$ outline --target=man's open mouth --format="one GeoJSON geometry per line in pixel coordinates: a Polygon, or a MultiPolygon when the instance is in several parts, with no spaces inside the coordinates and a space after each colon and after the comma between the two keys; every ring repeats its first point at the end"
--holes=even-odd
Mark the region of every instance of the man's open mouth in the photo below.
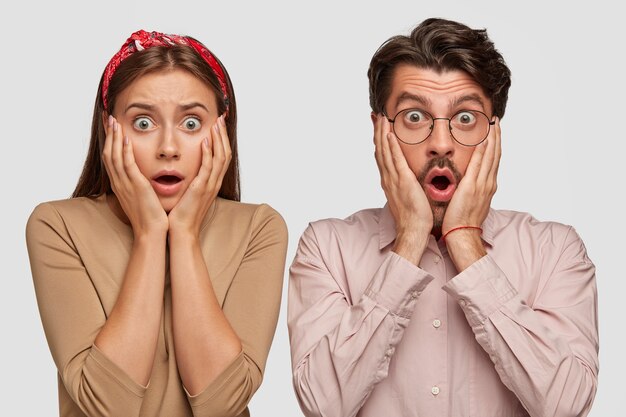
{"type": "Polygon", "coordinates": [[[439,190],[445,190],[451,183],[450,179],[445,176],[440,175],[433,177],[433,178],[431,182],[432,185],[439,190]]]}
{"type": "Polygon", "coordinates": [[[441,168],[439,167],[435,167],[429,171],[424,181],[424,190],[431,201],[447,202],[451,199],[456,189],[456,180],[452,171],[446,167],[441,168]]]}

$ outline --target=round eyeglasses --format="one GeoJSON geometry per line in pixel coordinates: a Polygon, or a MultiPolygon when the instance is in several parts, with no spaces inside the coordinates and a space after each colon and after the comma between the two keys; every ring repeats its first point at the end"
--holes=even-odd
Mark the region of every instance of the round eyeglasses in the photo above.
{"type": "Polygon", "coordinates": [[[435,120],[448,120],[450,134],[455,141],[464,146],[476,146],[481,143],[487,138],[491,126],[495,124],[495,121],[491,121],[487,115],[482,112],[474,110],[462,110],[456,113],[451,118],[436,118],[426,111],[415,108],[399,111],[392,120],[385,114],[388,120],[393,126],[393,130],[398,139],[405,144],[418,144],[425,141],[431,134],[433,130],[435,120]]]}

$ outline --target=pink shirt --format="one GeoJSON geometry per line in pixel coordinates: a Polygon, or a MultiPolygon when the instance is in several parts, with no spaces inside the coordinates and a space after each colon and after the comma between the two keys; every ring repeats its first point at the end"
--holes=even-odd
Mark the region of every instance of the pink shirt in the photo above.
{"type": "Polygon", "coordinates": [[[418,268],[391,250],[396,228],[388,207],[361,211],[344,220],[330,219],[311,223],[303,235],[290,271],[288,321],[290,335],[294,388],[305,416],[345,417],[452,416],[456,417],[585,416],[589,411],[596,391],[598,367],[597,301],[594,266],[574,228],[553,222],[540,222],[525,213],[491,210],[483,225],[483,240],[488,254],[459,274],[443,245],[431,236],[418,268]]]}

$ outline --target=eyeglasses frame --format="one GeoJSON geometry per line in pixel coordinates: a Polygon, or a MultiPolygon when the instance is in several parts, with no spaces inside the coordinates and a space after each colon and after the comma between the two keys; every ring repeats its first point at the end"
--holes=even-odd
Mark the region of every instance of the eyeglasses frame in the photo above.
{"type": "Polygon", "coordinates": [[[440,117],[436,118],[429,112],[420,108],[407,108],[409,109],[404,109],[397,112],[393,119],[389,118],[389,117],[384,109],[383,114],[393,127],[393,131],[400,142],[409,145],[417,145],[423,143],[431,136],[434,129],[435,120],[448,120],[448,128],[450,135],[454,141],[463,146],[470,147],[474,147],[479,145],[486,140],[490,132],[491,126],[495,125],[495,121],[491,120],[484,112],[477,110],[463,109],[456,112],[449,118],[444,118],[440,117]],[[482,114],[489,120],[488,125],[489,126],[485,137],[479,142],[473,145],[468,145],[461,142],[453,135],[452,131],[451,120],[458,114],[465,112],[474,112],[482,114]],[[395,120],[399,114],[410,111],[412,110],[416,110],[424,113],[431,117],[432,123],[430,127],[430,132],[422,141],[411,143],[403,140],[395,133],[395,120]]]}

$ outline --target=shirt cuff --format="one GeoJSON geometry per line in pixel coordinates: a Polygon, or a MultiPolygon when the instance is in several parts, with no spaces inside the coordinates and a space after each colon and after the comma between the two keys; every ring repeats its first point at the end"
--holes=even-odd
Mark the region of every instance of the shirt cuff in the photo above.
{"type": "Polygon", "coordinates": [[[517,291],[511,284],[504,273],[490,256],[486,255],[449,281],[441,288],[456,300],[464,312],[469,323],[473,328],[482,326],[485,320],[505,303],[516,295],[517,291]]]}
{"type": "Polygon", "coordinates": [[[416,301],[426,287],[434,278],[428,273],[394,252],[391,251],[374,276],[365,292],[366,296],[372,299],[378,304],[383,306],[394,314],[406,318],[410,318],[413,312],[416,301]]]}

